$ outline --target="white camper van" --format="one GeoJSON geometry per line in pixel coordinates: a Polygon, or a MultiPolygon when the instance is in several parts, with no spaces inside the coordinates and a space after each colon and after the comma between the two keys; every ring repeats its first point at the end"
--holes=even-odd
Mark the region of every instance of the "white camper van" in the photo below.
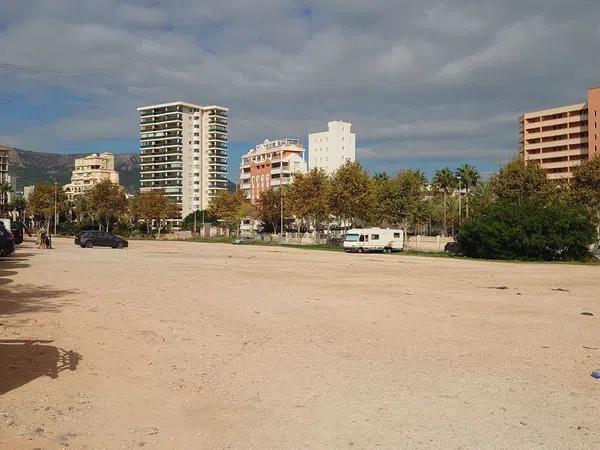
{"type": "Polygon", "coordinates": [[[347,232],[343,245],[344,249],[348,252],[380,252],[389,253],[402,251],[404,247],[404,234],[403,230],[395,229],[371,228],[366,228],[362,229],[352,229],[347,232]]]}

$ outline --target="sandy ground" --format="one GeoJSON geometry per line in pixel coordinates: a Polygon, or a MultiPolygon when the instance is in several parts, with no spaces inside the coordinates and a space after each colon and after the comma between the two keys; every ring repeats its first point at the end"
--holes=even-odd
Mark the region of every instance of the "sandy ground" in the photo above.
{"type": "Polygon", "coordinates": [[[67,240],[56,240],[54,250],[40,251],[27,244],[11,260],[0,260],[0,446],[6,448],[276,448],[600,448],[600,382],[589,375],[600,367],[600,268],[587,266],[495,263],[387,255],[360,255],[292,249],[169,242],[132,242],[129,250],[80,249],[67,240]]]}

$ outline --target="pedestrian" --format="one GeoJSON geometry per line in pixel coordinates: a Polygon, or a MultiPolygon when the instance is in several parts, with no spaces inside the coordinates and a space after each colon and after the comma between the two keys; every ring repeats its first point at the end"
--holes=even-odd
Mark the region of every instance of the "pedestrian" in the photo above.
{"type": "Polygon", "coordinates": [[[47,249],[48,247],[48,239],[46,231],[44,227],[42,227],[39,234],[38,241],[38,248],[41,249],[47,249]]]}

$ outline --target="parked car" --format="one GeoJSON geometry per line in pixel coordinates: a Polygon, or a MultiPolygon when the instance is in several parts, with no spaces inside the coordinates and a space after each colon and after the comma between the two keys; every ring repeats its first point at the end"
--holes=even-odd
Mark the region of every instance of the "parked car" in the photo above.
{"type": "Polygon", "coordinates": [[[600,241],[599,241],[594,244],[593,245],[591,252],[594,258],[595,257],[596,259],[600,259],[600,241]]]}
{"type": "Polygon", "coordinates": [[[444,248],[444,252],[446,252],[454,255],[458,255],[460,252],[460,248],[457,242],[447,242],[444,248]]]}
{"type": "Polygon", "coordinates": [[[246,244],[250,244],[256,241],[256,240],[254,237],[250,236],[240,236],[233,241],[233,244],[240,245],[246,244]]]}
{"type": "Polygon", "coordinates": [[[83,231],[79,231],[75,236],[75,245],[81,245],[81,237],[86,233],[88,233],[96,231],[97,230],[81,230],[83,231]]]}
{"type": "Polygon", "coordinates": [[[85,231],[78,233],[75,238],[75,244],[80,246],[83,248],[92,248],[96,246],[101,247],[123,248],[128,247],[128,241],[110,233],[101,231],[85,231]]]}
{"type": "Polygon", "coordinates": [[[10,255],[14,252],[15,248],[14,243],[14,239],[12,234],[6,227],[1,227],[0,232],[0,256],[4,257],[10,255]]]}
{"type": "Polygon", "coordinates": [[[13,234],[14,242],[17,245],[23,243],[25,231],[31,238],[31,235],[29,231],[26,227],[23,222],[19,221],[11,221],[11,233],[13,234]]]}

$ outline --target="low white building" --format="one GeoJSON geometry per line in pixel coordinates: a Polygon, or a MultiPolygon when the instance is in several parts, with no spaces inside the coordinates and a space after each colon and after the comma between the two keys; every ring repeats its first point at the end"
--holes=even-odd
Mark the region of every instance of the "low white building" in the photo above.
{"type": "Polygon", "coordinates": [[[351,123],[340,121],[330,121],[328,124],[328,131],[309,134],[309,171],[315,168],[321,169],[330,174],[332,174],[348,161],[355,161],[356,157],[356,146],[355,135],[351,130],[351,123]]]}

